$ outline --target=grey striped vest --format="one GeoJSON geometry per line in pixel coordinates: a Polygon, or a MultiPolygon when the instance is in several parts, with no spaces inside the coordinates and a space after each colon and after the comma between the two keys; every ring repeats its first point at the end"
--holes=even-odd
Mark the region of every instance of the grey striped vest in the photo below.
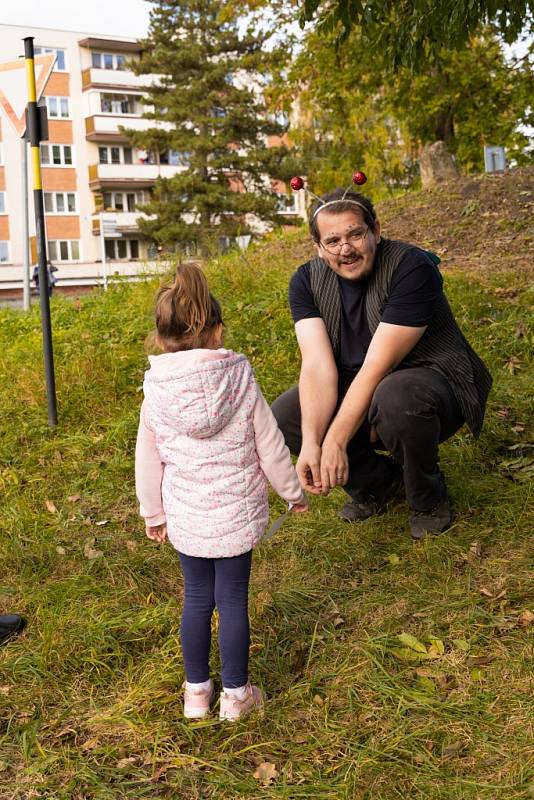
{"type": "MultiPolygon", "coordinates": [[[[475,436],[479,434],[482,426],[486,401],[492,384],[491,374],[463,336],[455,320],[447,299],[443,296],[434,316],[420,340],[397,368],[428,367],[437,370],[449,381],[467,424],[475,436]]],[[[393,273],[408,250],[415,249],[412,245],[399,241],[382,239],[377,248],[374,267],[368,281],[364,307],[372,336],[380,322],[383,309],[389,296],[393,273]]],[[[316,257],[309,262],[311,287],[316,305],[326,326],[335,356],[339,356],[341,307],[338,278],[323,259],[316,257]]]]}

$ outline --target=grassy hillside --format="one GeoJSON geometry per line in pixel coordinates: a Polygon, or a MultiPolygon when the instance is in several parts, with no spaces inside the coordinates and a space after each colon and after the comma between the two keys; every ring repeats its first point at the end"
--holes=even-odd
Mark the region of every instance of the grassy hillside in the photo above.
{"type": "MultiPolygon", "coordinates": [[[[182,586],[175,552],[147,541],[137,514],[133,483],[133,453],[155,282],[117,286],[74,302],[54,297],[52,305],[60,424],[54,432],[47,428],[38,313],[0,312],[0,609],[23,612],[30,620],[26,632],[0,649],[0,800],[63,800],[283,798],[382,800],[518,800],[534,794],[532,668],[532,532],[533,419],[529,396],[532,384],[531,259],[524,254],[532,238],[533,172],[522,171],[392,200],[380,208],[387,235],[411,238],[434,247],[442,256],[447,292],[465,334],[491,367],[495,380],[484,431],[477,443],[464,430],[443,448],[442,462],[457,515],[450,532],[416,545],[407,534],[407,507],[399,502],[380,518],[351,526],[335,517],[343,492],[313,501],[312,513],[290,519],[279,534],[256,551],[251,595],[252,675],[269,696],[264,715],[229,726],[212,720],[187,725],[181,717],[180,687],[184,677],[178,638],[182,586]],[[262,761],[274,765],[277,773],[269,786],[253,775],[262,761]]],[[[303,231],[293,231],[246,252],[212,262],[207,266],[214,292],[221,298],[230,346],[248,354],[269,400],[296,380],[299,364],[286,301],[287,278],[311,248],[303,231]]],[[[282,502],[273,497],[272,515],[282,511],[282,502]]]]}

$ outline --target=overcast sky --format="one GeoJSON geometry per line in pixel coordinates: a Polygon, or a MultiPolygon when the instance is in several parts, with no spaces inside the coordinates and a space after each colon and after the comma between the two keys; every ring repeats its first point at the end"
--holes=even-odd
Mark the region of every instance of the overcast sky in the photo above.
{"type": "Polygon", "coordinates": [[[144,0],[16,0],[12,3],[7,0],[0,0],[0,24],[26,25],[84,32],[135,37],[141,37],[146,35],[148,27],[150,4],[144,0]]]}

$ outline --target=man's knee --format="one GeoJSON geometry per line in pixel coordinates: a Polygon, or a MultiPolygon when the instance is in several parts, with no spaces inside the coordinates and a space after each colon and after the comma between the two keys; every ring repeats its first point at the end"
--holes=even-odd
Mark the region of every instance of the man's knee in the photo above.
{"type": "Polygon", "coordinates": [[[380,383],[376,389],[373,396],[370,408],[370,417],[393,418],[409,409],[411,404],[412,394],[411,388],[407,381],[403,380],[399,380],[394,373],[385,377],[380,383]]]}
{"type": "Polygon", "coordinates": [[[394,429],[399,436],[404,432],[409,432],[421,425],[422,419],[429,419],[435,416],[436,411],[430,398],[426,396],[425,391],[419,392],[414,376],[409,375],[407,370],[406,372],[392,373],[383,379],[375,391],[369,410],[369,420],[377,429],[379,436],[385,434],[394,429]]]}

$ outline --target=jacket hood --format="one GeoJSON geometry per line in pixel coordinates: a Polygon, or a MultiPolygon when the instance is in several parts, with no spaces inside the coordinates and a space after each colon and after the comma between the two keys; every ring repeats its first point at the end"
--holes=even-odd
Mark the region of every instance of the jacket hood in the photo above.
{"type": "Polygon", "coordinates": [[[149,414],[179,433],[195,438],[209,438],[226,426],[240,406],[252,378],[252,370],[245,356],[221,348],[217,350],[198,349],[149,357],[150,369],[146,371],[143,387],[149,414]]]}

